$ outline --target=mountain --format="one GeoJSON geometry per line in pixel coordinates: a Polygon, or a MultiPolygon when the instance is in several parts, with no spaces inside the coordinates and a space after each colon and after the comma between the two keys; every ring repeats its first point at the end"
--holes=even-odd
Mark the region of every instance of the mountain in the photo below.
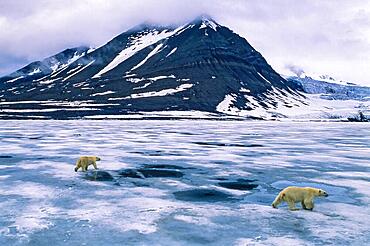
{"type": "Polygon", "coordinates": [[[158,26],[147,24],[137,26],[119,35],[101,47],[94,49],[83,47],[66,50],[42,61],[34,62],[7,76],[0,78],[0,117],[5,119],[14,118],[47,118],[60,119],[119,116],[157,112],[207,112],[216,115],[261,116],[260,112],[281,109],[298,108],[307,104],[300,84],[282,78],[247,41],[226,27],[219,24],[210,18],[202,16],[187,24],[177,27],[158,26]]]}
{"type": "Polygon", "coordinates": [[[14,82],[18,80],[18,82],[23,81],[36,80],[42,78],[47,75],[49,75],[66,68],[72,63],[81,57],[85,55],[89,48],[85,47],[76,47],[78,48],[67,49],[55,55],[40,61],[33,62],[26,66],[8,75],[1,78],[0,79],[1,82],[6,82],[10,83],[14,82]]]}

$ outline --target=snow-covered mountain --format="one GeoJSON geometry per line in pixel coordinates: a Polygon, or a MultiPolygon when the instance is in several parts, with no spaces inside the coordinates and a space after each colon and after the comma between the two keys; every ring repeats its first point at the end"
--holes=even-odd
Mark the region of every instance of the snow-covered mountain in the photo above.
{"type": "Polygon", "coordinates": [[[189,23],[178,27],[167,27],[144,24],[133,28],[116,37],[101,47],[94,49],[82,48],[70,49],[40,62],[35,62],[7,76],[0,78],[0,113],[2,118],[42,117],[59,119],[115,115],[124,115],[142,112],[153,112],[174,111],[175,113],[192,111],[212,113],[217,115],[224,114],[247,116],[259,116],[259,112],[270,109],[298,107],[305,104],[305,98],[299,92],[300,86],[282,78],[246,40],[208,17],[200,17],[189,23]]]}
{"type": "Polygon", "coordinates": [[[344,118],[351,117],[361,111],[366,113],[370,108],[370,88],[339,81],[329,76],[309,76],[303,73],[298,76],[282,78],[247,41],[226,27],[219,24],[210,18],[202,16],[187,24],[176,27],[155,26],[147,23],[137,26],[121,34],[99,48],[91,49],[84,47],[69,49],[41,61],[34,62],[0,79],[0,118],[48,118],[59,119],[82,118],[139,118],[154,117],[189,118],[232,117],[272,119],[277,118],[344,118]]]}
{"type": "Polygon", "coordinates": [[[0,81],[10,83],[14,82],[18,80],[20,81],[31,80],[36,80],[40,79],[40,81],[46,76],[55,73],[68,67],[72,63],[81,57],[85,55],[89,48],[85,47],[76,47],[78,48],[67,49],[55,55],[40,61],[33,62],[26,66],[6,76],[1,78],[0,81]]]}

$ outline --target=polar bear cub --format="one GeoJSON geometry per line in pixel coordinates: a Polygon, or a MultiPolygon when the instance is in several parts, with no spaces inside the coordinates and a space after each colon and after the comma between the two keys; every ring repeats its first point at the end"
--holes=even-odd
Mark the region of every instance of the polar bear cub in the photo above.
{"type": "Polygon", "coordinates": [[[272,204],[272,207],[277,208],[278,205],[284,201],[288,203],[289,210],[294,211],[299,209],[295,207],[295,203],[300,202],[301,202],[302,208],[308,210],[312,210],[314,207],[314,203],[313,201],[315,197],[318,197],[323,196],[327,198],[328,194],[325,190],[309,187],[297,187],[291,186],[282,190],[275,199],[272,204]]]}
{"type": "Polygon", "coordinates": [[[100,161],[101,159],[99,157],[93,156],[83,156],[79,158],[76,163],[75,172],[77,172],[79,168],[82,168],[82,171],[87,171],[89,165],[93,165],[96,170],[97,168],[96,161],[100,161]]]}

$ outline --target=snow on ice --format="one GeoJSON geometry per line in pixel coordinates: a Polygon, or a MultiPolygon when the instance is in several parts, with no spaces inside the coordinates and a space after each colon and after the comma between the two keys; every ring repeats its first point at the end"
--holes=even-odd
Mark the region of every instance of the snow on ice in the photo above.
{"type": "Polygon", "coordinates": [[[122,245],[151,245],[265,245],[369,245],[370,195],[368,190],[370,173],[368,169],[370,129],[368,125],[352,123],[286,122],[192,121],[38,121],[2,121],[0,128],[0,194],[0,245],[50,245],[51,238],[54,245],[122,245]],[[288,211],[286,204],[274,210],[270,204],[279,191],[288,185],[321,187],[329,192],[329,197],[316,200],[316,208],[312,211],[288,211]],[[98,163],[99,171],[108,173],[114,179],[107,181],[86,179],[86,173],[73,171],[76,159],[82,155],[98,155],[103,159],[98,163]],[[225,183],[234,184],[226,189],[225,183]],[[135,172],[141,172],[141,176],[134,176],[135,172]],[[243,190],[248,184],[252,186],[247,190],[243,190]]]}

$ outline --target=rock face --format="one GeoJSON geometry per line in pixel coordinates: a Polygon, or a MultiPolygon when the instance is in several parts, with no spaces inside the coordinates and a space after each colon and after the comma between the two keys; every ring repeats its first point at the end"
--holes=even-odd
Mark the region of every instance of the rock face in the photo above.
{"type": "Polygon", "coordinates": [[[144,24],[129,30],[116,37],[101,47],[94,50],[83,47],[66,50],[41,62],[35,62],[7,76],[0,78],[1,118],[12,118],[42,117],[58,119],[78,118],[95,115],[123,115],[138,112],[161,111],[188,111],[192,110],[226,114],[242,110],[246,111],[258,108],[268,109],[276,106],[279,100],[289,108],[293,103],[283,100],[291,95],[302,98],[298,91],[300,85],[286,80],[276,73],[259,52],[254,49],[247,41],[227,28],[206,17],[200,17],[187,24],[179,27],[163,27],[144,24]]]}

